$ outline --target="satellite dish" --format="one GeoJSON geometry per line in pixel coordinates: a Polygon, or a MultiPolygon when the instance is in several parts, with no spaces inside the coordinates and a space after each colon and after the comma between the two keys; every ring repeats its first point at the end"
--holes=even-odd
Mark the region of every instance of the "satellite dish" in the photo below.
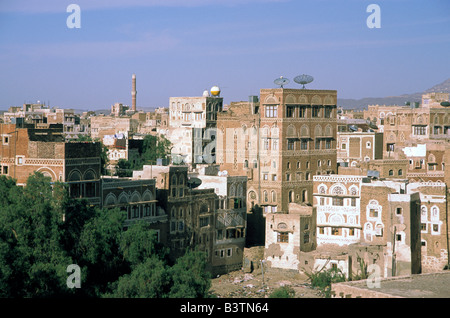
{"type": "Polygon", "coordinates": [[[196,188],[201,185],[202,181],[201,179],[194,177],[192,177],[188,179],[187,183],[189,187],[189,188],[194,189],[192,188],[196,188]]]}
{"type": "Polygon", "coordinates": [[[445,102],[441,102],[440,105],[445,107],[449,107],[450,106],[450,102],[449,102],[443,101],[445,102]]]}
{"type": "Polygon", "coordinates": [[[299,84],[304,86],[302,88],[304,89],[305,88],[305,84],[311,83],[314,79],[312,76],[304,74],[303,74],[294,78],[294,81],[299,84]]]}
{"type": "Polygon", "coordinates": [[[305,88],[305,84],[311,83],[314,79],[312,76],[304,74],[303,74],[294,78],[294,81],[299,84],[304,86],[301,88],[305,88]]]}
{"type": "Polygon", "coordinates": [[[358,129],[358,127],[354,125],[350,125],[349,128],[351,131],[357,131],[358,129]]]}
{"type": "Polygon", "coordinates": [[[282,76],[280,76],[280,78],[275,79],[274,82],[276,85],[280,85],[281,88],[284,88],[282,87],[290,82],[290,80],[286,78],[285,78],[282,76]]]}
{"type": "Polygon", "coordinates": [[[378,129],[377,125],[373,123],[369,123],[369,127],[373,129],[378,129]]]}

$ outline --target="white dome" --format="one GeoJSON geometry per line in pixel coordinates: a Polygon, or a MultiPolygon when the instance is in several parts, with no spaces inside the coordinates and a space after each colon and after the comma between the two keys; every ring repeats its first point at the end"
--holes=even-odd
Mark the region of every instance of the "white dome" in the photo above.
{"type": "Polygon", "coordinates": [[[212,92],[210,93],[214,96],[218,96],[220,93],[220,88],[217,86],[213,86],[210,91],[212,92]]]}
{"type": "Polygon", "coordinates": [[[209,91],[208,90],[204,90],[203,95],[203,97],[209,97],[209,91]]]}

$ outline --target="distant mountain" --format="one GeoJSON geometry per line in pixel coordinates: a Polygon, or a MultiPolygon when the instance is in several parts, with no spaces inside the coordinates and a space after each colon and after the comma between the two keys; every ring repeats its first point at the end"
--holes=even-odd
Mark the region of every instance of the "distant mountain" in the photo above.
{"type": "Polygon", "coordinates": [[[378,98],[374,97],[358,99],[359,100],[351,99],[338,99],[337,104],[345,109],[367,109],[367,105],[405,105],[405,102],[421,102],[422,94],[434,92],[441,92],[450,93],[450,78],[443,82],[432,87],[422,92],[415,93],[411,94],[405,94],[397,96],[379,97],[378,98]]]}

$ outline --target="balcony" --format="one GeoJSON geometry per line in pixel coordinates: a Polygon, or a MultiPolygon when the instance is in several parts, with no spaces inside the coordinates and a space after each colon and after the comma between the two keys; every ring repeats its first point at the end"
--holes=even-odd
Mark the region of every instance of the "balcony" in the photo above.
{"type": "Polygon", "coordinates": [[[354,214],[358,214],[360,213],[360,209],[359,207],[347,206],[336,206],[324,205],[322,206],[317,206],[317,213],[329,213],[354,214]]]}

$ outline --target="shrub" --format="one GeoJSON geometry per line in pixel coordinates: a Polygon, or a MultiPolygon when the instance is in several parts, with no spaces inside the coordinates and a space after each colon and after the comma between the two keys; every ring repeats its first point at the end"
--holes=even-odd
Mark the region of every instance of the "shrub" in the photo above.
{"type": "Polygon", "coordinates": [[[336,283],[345,281],[345,276],[340,269],[336,268],[324,269],[322,268],[321,270],[314,272],[310,273],[306,273],[311,283],[312,287],[317,288],[327,297],[330,297],[331,287],[332,283],[336,283]]]}
{"type": "Polygon", "coordinates": [[[293,288],[289,286],[281,286],[273,291],[270,295],[269,298],[292,298],[295,296],[295,292],[293,288]]]}

